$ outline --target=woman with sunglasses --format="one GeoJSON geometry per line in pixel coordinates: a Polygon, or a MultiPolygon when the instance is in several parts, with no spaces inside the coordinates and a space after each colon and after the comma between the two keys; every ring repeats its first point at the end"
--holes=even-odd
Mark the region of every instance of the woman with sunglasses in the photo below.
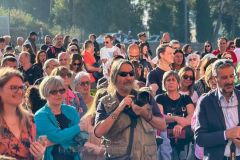
{"type": "Polygon", "coordinates": [[[80,54],[80,46],[79,48],[78,44],[74,43],[69,43],[68,47],[67,48],[67,53],[68,51],[69,55],[76,54],[80,54]]]}
{"type": "MultiPolygon", "coordinates": [[[[170,139],[172,150],[173,150],[172,155],[172,159],[176,160],[180,160],[180,155],[187,157],[187,154],[185,150],[185,145],[189,144],[192,139],[190,124],[191,126],[191,119],[194,111],[194,107],[193,103],[191,99],[188,95],[181,95],[179,92],[180,79],[178,75],[175,71],[168,71],[164,73],[162,83],[163,88],[166,92],[166,93],[158,95],[155,98],[161,111],[165,116],[166,123],[168,124],[167,130],[168,138],[170,139]]],[[[165,142],[168,139],[164,139],[165,142]]],[[[167,145],[167,143],[162,142],[167,145]]]]}
{"type": "Polygon", "coordinates": [[[180,84],[179,93],[183,95],[187,95],[190,96],[194,104],[196,104],[198,99],[198,95],[196,91],[194,91],[194,89],[195,77],[194,70],[192,68],[188,67],[183,67],[178,73],[178,74],[180,78],[180,84]]]}
{"type": "Polygon", "coordinates": [[[44,154],[44,159],[51,160],[57,160],[61,159],[68,160],[78,160],[80,159],[79,155],[79,151],[75,147],[77,146],[74,138],[78,135],[84,136],[82,131],[84,127],[79,124],[80,119],[78,113],[74,107],[63,104],[64,99],[64,95],[66,92],[64,81],[61,77],[57,76],[49,76],[44,78],[39,87],[39,90],[41,98],[46,99],[47,103],[39,110],[37,112],[34,117],[37,129],[37,136],[46,135],[48,139],[52,143],[46,149],[45,156],[44,154]]]}
{"type": "Polygon", "coordinates": [[[206,41],[204,44],[203,52],[201,53],[201,57],[202,59],[205,55],[213,53],[212,52],[212,45],[210,41],[206,41]]]}
{"type": "Polygon", "coordinates": [[[70,70],[77,74],[79,72],[83,70],[83,63],[82,56],[79,54],[72,54],[70,57],[70,70]]]}
{"type": "Polygon", "coordinates": [[[64,96],[64,98],[63,103],[72,106],[74,106],[77,110],[79,114],[80,118],[86,113],[87,109],[87,107],[80,93],[76,92],[73,92],[70,88],[72,75],[71,71],[67,68],[63,66],[61,66],[56,68],[51,72],[51,76],[60,76],[64,81],[64,87],[66,91],[63,96],[64,96]]]}
{"type": "Polygon", "coordinates": [[[88,110],[90,108],[93,102],[94,97],[92,95],[91,97],[90,91],[91,87],[90,76],[87,72],[80,71],[82,72],[80,72],[75,76],[74,83],[74,87],[75,91],[80,93],[82,96],[84,101],[87,106],[88,110]]]}
{"type": "Polygon", "coordinates": [[[24,97],[24,91],[25,87],[24,85],[23,78],[20,72],[11,68],[1,68],[0,71],[0,155],[4,155],[13,157],[17,159],[31,160],[36,159],[40,159],[43,157],[45,150],[45,146],[40,143],[39,141],[35,141],[36,135],[36,129],[35,125],[33,121],[33,116],[28,111],[23,108],[22,104],[24,97]]]}

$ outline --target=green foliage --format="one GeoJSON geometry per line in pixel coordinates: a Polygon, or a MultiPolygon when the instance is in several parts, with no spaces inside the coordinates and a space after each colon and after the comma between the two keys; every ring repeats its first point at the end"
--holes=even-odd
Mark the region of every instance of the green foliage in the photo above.
{"type": "Polygon", "coordinates": [[[208,0],[196,0],[196,31],[197,33],[196,37],[198,42],[206,42],[204,41],[209,40],[211,41],[213,36],[213,30],[212,21],[210,15],[210,10],[208,2],[208,0]]]}

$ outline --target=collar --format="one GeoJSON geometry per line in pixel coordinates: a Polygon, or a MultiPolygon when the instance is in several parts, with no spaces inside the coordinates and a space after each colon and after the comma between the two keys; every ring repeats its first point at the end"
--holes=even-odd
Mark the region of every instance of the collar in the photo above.
{"type": "MultiPolygon", "coordinates": [[[[219,88],[217,90],[218,96],[218,100],[220,100],[225,99],[225,98],[221,92],[219,88]]],[[[232,98],[236,98],[236,94],[234,90],[233,91],[233,92],[229,100],[230,101],[234,99],[232,98]]]]}

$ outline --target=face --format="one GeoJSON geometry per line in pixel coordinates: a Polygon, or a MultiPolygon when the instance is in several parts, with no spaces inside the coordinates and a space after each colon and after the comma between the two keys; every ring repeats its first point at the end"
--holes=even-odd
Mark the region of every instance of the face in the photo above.
{"type": "Polygon", "coordinates": [[[74,72],[75,71],[79,70],[82,64],[79,60],[75,60],[72,65],[73,67],[74,72]]]}
{"type": "Polygon", "coordinates": [[[234,44],[231,44],[229,49],[230,51],[234,51],[235,49],[235,48],[234,44]]]}
{"type": "Polygon", "coordinates": [[[224,39],[220,39],[218,42],[218,46],[221,51],[225,51],[227,47],[227,41],[224,39]]]}
{"type": "Polygon", "coordinates": [[[172,48],[176,49],[180,49],[180,47],[181,47],[179,43],[174,43],[172,46],[172,48]]]}
{"type": "Polygon", "coordinates": [[[222,57],[225,59],[230,59],[231,61],[232,57],[231,54],[226,54],[222,57]]]}
{"type": "Polygon", "coordinates": [[[17,69],[17,62],[15,61],[16,62],[8,61],[4,64],[4,67],[10,67],[16,69],[17,69]]]}
{"type": "Polygon", "coordinates": [[[28,47],[27,49],[24,45],[22,48],[22,51],[28,52],[28,47]]]}
{"type": "Polygon", "coordinates": [[[6,45],[5,46],[5,42],[0,42],[0,49],[4,49],[6,45]]]}
{"type": "Polygon", "coordinates": [[[45,44],[49,45],[50,43],[51,45],[52,41],[50,37],[45,37],[45,44]]]}
{"type": "Polygon", "coordinates": [[[198,64],[199,63],[197,58],[195,57],[189,57],[189,61],[188,59],[189,63],[189,66],[192,68],[196,68],[198,64]]]}
{"type": "Polygon", "coordinates": [[[95,40],[94,36],[90,36],[90,39],[93,43],[95,40]]]}
{"type": "Polygon", "coordinates": [[[68,53],[71,54],[78,54],[78,50],[76,46],[74,45],[70,45],[72,46],[68,47],[68,53]]]}
{"type": "Polygon", "coordinates": [[[67,89],[68,87],[71,83],[71,79],[72,75],[70,72],[71,71],[64,71],[66,70],[62,71],[60,74],[60,77],[64,80],[64,84],[67,89]]]}
{"type": "Polygon", "coordinates": [[[79,94],[86,95],[90,95],[91,84],[90,81],[89,77],[85,76],[83,77],[82,77],[76,88],[76,91],[79,92],[81,93],[79,94]]]}
{"type": "Polygon", "coordinates": [[[70,61],[69,56],[68,54],[62,54],[59,58],[59,62],[60,66],[68,66],[69,64],[69,59],[70,61]]]}
{"type": "Polygon", "coordinates": [[[24,42],[23,41],[22,39],[18,39],[17,41],[17,45],[22,46],[24,42]]]}
{"type": "Polygon", "coordinates": [[[60,46],[59,47],[63,45],[63,36],[59,35],[55,37],[55,42],[56,46],[60,46]]]}
{"type": "Polygon", "coordinates": [[[21,78],[14,76],[0,89],[1,90],[0,94],[1,100],[2,100],[4,105],[12,106],[14,107],[18,107],[22,102],[24,98],[24,84],[21,78]]]}
{"type": "Polygon", "coordinates": [[[148,50],[147,46],[144,46],[142,50],[143,54],[146,55],[148,54],[148,50]]]}
{"type": "Polygon", "coordinates": [[[50,105],[51,106],[60,106],[62,103],[64,99],[64,94],[66,91],[64,87],[61,87],[57,88],[52,88],[50,91],[49,95],[46,97],[47,101],[50,105]]]}
{"type": "Polygon", "coordinates": [[[193,75],[192,71],[187,71],[184,73],[183,74],[181,77],[181,84],[183,87],[187,87],[191,86],[194,82],[193,79],[193,75]]]}
{"type": "Polygon", "coordinates": [[[131,65],[127,64],[123,64],[120,69],[118,74],[117,77],[116,85],[118,90],[121,90],[125,92],[125,93],[129,93],[133,88],[134,80],[135,79],[134,75],[134,71],[131,65]]]}
{"type": "Polygon", "coordinates": [[[174,51],[175,50],[170,47],[166,47],[166,49],[164,53],[160,53],[161,59],[162,59],[169,64],[172,64],[174,61],[174,54],[173,53],[174,51]]]}
{"type": "Polygon", "coordinates": [[[46,68],[46,71],[47,75],[50,75],[53,69],[59,66],[59,64],[53,61],[51,62],[49,62],[46,68]]]}
{"type": "Polygon", "coordinates": [[[168,92],[171,91],[177,91],[179,86],[179,85],[176,78],[175,77],[171,75],[172,76],[170,76],[165,80],[165,84],[164,84],[166,89],[168,92]]]}
{"type": "Polygon", "coordinates": [[[39,56],[39,60],[42,64],[43,63],[46,61],[46,53],[45,52],[41,52],[39,56]]]}
{"type": "Polygon", "coordinates": [[[174,56],[174,63],[178,65],[181,65],[183,63],[183,59],[184,57],[182,53],[176,53],[174,56]]]}
{"type": "Polygon", "coordinates": [[[38,40],[37,39],[37,36],[35,35],[34,35],[30,38],[34,41],[38,40]]]}
{"type": "Polygon", "coordinates": [[[193,51],[191,46],[189,46],[187,50],[187,53],[192,53],[192,51],[193,51]]]}
{"type": "Polygon", "coordinates": [[[233,92],[234,86],[234,68],[232,67],[225,67],[223,68],[218,70],[217,73],[216,79],[217,83],[217,84],[219,88],[223,94],[228,94],[233,92]]]}
{"type": "Polygon", "coordinates": [[[204,46],[207,52],[210,52],[211,48],[211,45],[209,43],[205,43],[205,45],[204,46]]]}
{"type": "Polygon", "coordinates": [[[145,42],[147,38],[145,37],[147,36],[141,36],[140,39],[142,42],[145,42]]]}
{"type": "Polygon", "coordinates": [[[30,62],[30,58],[26,55],[25,54],[21,54],[19,57],[19,61],[21,65],[24,65],[30,62]]]}
{"type": "Polygon", "coordinates": [[[140,56],[139,58],[140,54],[140,51],[138,47],[134,47],[130,48],[128,55],[129,53],[129,59],[132,60],[139,60],[140,56]]]}
{"type": "Polygon", "coordinates": [[[104,38],[104,43],[107,48],[111,48],[112,46],[112,42],[110,38],[104,38]]]}
{"type": "Polygon", "coordinates": [[[216,79],[214,77],[210,77],[210,79],[208,81],[209,86],[211,89],[212,90],[217,88],[217,86],[216,79]]]}

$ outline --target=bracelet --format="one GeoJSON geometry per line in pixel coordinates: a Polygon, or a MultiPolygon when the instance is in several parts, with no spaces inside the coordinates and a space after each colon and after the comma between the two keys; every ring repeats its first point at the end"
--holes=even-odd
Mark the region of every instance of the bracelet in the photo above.
{"type": "Polygon", "coordinates": [[[113,113],[110,115],[111,117],[114,121],[117,119],[117,115],[113,113]]]}

